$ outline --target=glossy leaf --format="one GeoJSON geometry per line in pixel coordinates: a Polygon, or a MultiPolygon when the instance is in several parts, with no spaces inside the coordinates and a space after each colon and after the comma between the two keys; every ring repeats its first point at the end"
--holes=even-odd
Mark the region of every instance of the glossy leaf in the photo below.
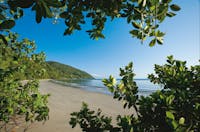
{"type": "Polygon", "coordinates": [[[182,125],[185,123],[185,118],[181,117],[179,120],[179,124],[182,125]]]}
{"type": "Polygon", "coordinates": [[[166,111],[166,117],[173,120],[175,119],[173,113],[169,111],[166,111]]]}

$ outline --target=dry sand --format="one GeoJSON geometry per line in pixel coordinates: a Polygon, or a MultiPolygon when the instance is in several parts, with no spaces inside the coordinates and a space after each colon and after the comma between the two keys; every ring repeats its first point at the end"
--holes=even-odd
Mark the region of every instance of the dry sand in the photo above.
{"type": "MultiPolygon", "coordinates": [[[[32,124],[30,128],[29,127],[28,132],[80,132],[81,130],[79,126],[73,129],[71,127],[69,124],[70,117],[70,113],[77,111],[79,111],[82,105],[82,102],[86,102],[89,106],[90,109],[97,110],[98,108],[102,108],[103,114],[107,115],[111,115],[114,120],[119,114],[124,115],[130,113],[130,111],[126,110],[124,110],[122,106],[122,102],[116,101],[118,100],[113,100],[112,96],[91,92],[86,91],[76,88],[68,87],[61,85],[53,83],[47,80],[43,80],[41,81],[40,82],[40,91],[43,93],[50,93],[49,101],[48,105],[50,109],[50,114],[49,112],[50,119],[43,124],[44,123],[36,123],[32,124]]],[[[18,128],[17,132],[23,131],[19,129],[18,128]]]]}

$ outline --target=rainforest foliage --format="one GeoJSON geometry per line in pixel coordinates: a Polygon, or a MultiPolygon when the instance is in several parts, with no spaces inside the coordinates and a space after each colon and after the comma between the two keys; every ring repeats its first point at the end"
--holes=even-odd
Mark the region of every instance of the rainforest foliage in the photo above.
{"type": "Polygon", "coordinates": [[[131,63],[127,66],[124,69],[120,68],[120,73],[121,79],[119,83],[116,83],[116,79],[111,76],[107,79],[103,80],[105,87],[106,85],[112,94],[113,92],[113,98],[123,102],[123,107],[125,108],[132,109],[132,114],[124,116],[119,115],[117,118],[117,125],[113,126],[111,117],[108,117],[102,114],[101,110],[98,110],[97,112],[90,110],[86,104],[84,103],[81,110],[78,112],[72,112],[71,117],[70,123],[72,127],[75,127],[78,123],[83,131],[89,132],[93,131],[97,132],[110,131],[119,132],[117,131],[130,132],[144,132],[148,131],[163,132],[196,132],[200,131],[200,69],[200,65],[192,66],[188,68],[185,61],[174,60],[172,56],[169,56],[167,60],[167,64],[161,66],[159,65],[155,65],[155,74],[150,74],[148,77],[151,82],[162,85],[163,89],[157,91],[146,97],[142,96],[138,97],[138,88],[136,83],[133,79],[135,75],[133,72],[133,64],[131,63]]]}
{"type": "MultiPolygon", "coordinates": [[[[60,80],[77,79],[92,79],[93,77],[89,74],[85,72],[71,66],[60,63],[59,62],[49,61],[45,62],[45,60],[42,64],[38,63],[34,64],[36,65],[31,64],[28,68],[24,70],[24,73],[20,73],[16,76],[21,80],[30,80],[35,78],[36,79],[53,79],[60,80]],[[32,72],[36,70],[34,69],[40,69],[42,70],[42,74],[40,73],[37,72],[39,71],[34,72],[32,72]]],[[[4,65],[3,63],[0,65],[4,65]]],[[[45,54],[43,53],[42,53],[43,55],[45,54]]]]}
{"type": "Polygon", "coordinates": [[[46,72],[43,78],[60,79],[92,79],[93,77],[89,74],[85,72],[71,66],[63,64],[56,62],[51,61],[47,61],[45,66],[46,72]]]}

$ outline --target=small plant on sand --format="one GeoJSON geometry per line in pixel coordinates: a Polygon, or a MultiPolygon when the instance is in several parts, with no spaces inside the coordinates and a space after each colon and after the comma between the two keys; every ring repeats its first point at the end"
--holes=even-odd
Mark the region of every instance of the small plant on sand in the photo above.
{"type": "Polygon", "coordinates": [[[175,60],[170,55],[167,60],[167,64],[161,66],[159,65],[155,65],[155,74],[157,75],[151,74],[148,77],[151,82],[163,85],[163,89],[155,92],[146,97],[137,95],[138,91],[138,88],[134,79],[133,67],[132,63],[125,67],[124,69],[120,68],[120,75],[122,78],[118,84],[116,81],[111,75],[108,79],[103,80],[104,83],[113,94],[113,98],[124,102],[124,108],[133,109],[133,113],[131,115],[121,116],[119,115],[117,118],[117,126],[114,127],[111,123],[111,118],[100,115],[106,119],[106,121],[99,119],[99,116],[95,116],[95,112],[88,109],[85,104],[83,106],[80,112],[75,112],[71,114],[71,119],[70,124],[74,127],[79,123],[83,131],[90,132],[90,130],[105,131],[105,130],[112,131],[136,132],[147,131],[168,132],[172,131],[181,132],[186,131],[190,132],[195,131],[195,132],[200,131],[200,69],[200,65],[192,66],[190,68],[186,67],[186,62],[175,60]],[[94,127],[93,123],[97,123],[101,125],[94,127]],[[102,127],[103,124],[110,127],[102,127]]]}

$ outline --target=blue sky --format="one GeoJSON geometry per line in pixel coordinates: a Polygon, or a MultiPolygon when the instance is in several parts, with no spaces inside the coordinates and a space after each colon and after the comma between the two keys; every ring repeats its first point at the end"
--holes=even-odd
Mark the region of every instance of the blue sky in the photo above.
{"type": "Polygon", "coordinates": [[[17,24],[13,30],[21,35],[21,37],[26,37],[32,40],[35,40],[37,45],[37,51],[45,51],[48,60],[58,61],[59,62],[70,65],[85,71],[97,77],[107,77],[111,74],[118,78],[119,71],[119,67],[125,66],[127,64],[132,60],[134,64],[134,70],[136,74],[136,78],[146,78],[148,74],[153,72],[154,64],[164,64],[167,56],[172,55],[177,59],[186,60],[190,66],[191,65],[199,64],[198,60],[200,59],[200,0],[175,0],[175,3],[181,6],[182,9],[175,17],[166,19],[164,23],[161,26],[162,31],[166,32],[166,35],[164,39],[164,46],[157,45],[153,47],[149,47],[146,41],[143,45],[136,38],[132,38],[129,32],[132,28],[126,22],[126,20],[122,19],[116,20],[112,22],[108,21],[106,24],[104,32],[106,39],[95,40],[91,40],[85,30],[90,28],[89,24],[84,26],[82,31],[76,31],[72,36],[63,36],[63,34],[65,27],[64,23],[60,20],[59,24],[52,24],[52,20],[43,20],[41,24],[36,24],[35,19],[35,13],[26,12],[23,18],[17,21],[17,24]]]}

